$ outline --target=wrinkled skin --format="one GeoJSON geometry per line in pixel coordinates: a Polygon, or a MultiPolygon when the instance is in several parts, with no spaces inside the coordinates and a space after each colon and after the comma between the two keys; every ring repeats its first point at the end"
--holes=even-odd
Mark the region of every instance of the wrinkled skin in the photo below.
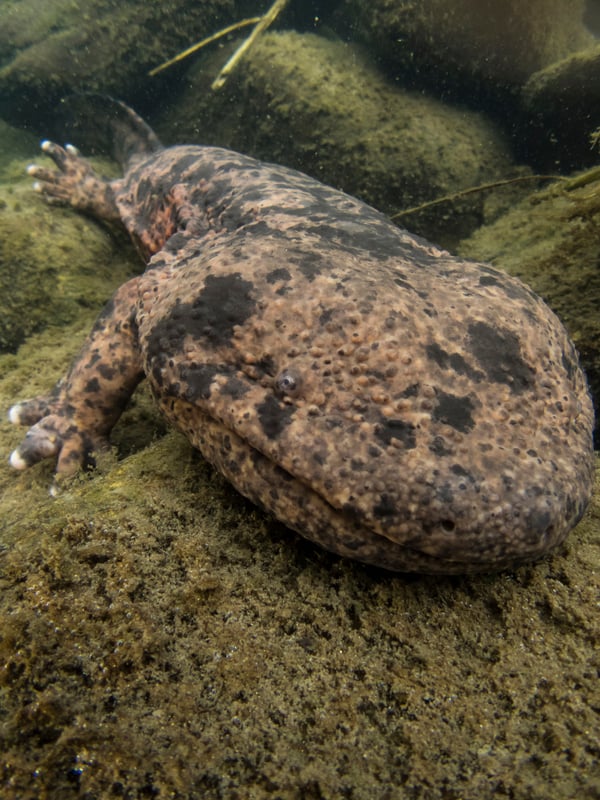
{"type": "Polygon", "coordinates": [[[593,408],[574,348],[557,318],[527,286],[491,267],[461,261],[400,229],[370,207],[297,172],[217,148],[186,146],[162,149],[151,131],[127,108],[115,102],[115,127],[128,161],[124,178],[109,183],[99,179],[74,148],[43,143],[58,171],[35,166],[29,169],[46,198],[125,225],[148,264],[144,273],[117,289],[68,373],[49,396],[19,403],[10,410],[11,421],[32,426],[10,461],[18,469],[52,456],[61,475],[93,462],[138,382],[146,376],[162,412],[240,492],[300,533],[337,553],[391,569],[447,573],[495,569],[540,556],[560,542],[581,517],[591,495],[593,408]]]}

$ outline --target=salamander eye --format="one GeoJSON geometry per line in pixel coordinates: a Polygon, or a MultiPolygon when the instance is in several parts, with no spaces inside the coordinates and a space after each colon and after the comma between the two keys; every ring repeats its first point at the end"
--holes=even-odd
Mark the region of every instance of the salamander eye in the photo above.
{"type": "Polygon", "coordinates": [[[292,369],[284,369],[275,377],[275,388],[278,394],[290,397],[297,397],[301,391],[303,383],[302,378],[296,370],[292,369]]]}

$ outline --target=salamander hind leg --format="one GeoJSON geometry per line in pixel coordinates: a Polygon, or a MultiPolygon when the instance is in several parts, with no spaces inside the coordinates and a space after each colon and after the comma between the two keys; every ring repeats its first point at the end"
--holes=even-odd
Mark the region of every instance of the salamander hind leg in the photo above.
{"type": "Polygon", "coordinates": [[[108,435],[122,412],[135,387],[143,376],[134,315],[138,278],[134,278],[119,289],[105,308],[64,379],[59,381],[52,392],[14,405],[9,412],[9,418],[12,423],[31,425],[25,437],[10,457],[10,465],[17,469],[24,469],[46,458],[56,458],[56,474],[66,475],[74,473],[78,468],[94,465],[94,452],[107,448],[108,435]]]}
{"type": "Polygon", "coordinates": [[[41,147],[42,151],[52,159],[59,170],[49,169],[33,164],[28,167],[27,173],[36,180],[34,187],[48,203],[58,205],[67,205],[104,220],[118,221],[120,217],[114,198],[114,184],[97,175],[87,160],[81,156],[78,150],[73,145],[66,145],[64,148],[50,141],[43,141],[41,147]]]}

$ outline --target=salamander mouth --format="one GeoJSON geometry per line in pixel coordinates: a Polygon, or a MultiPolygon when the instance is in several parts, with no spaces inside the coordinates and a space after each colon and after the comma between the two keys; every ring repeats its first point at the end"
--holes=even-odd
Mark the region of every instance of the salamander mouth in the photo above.
{"type": "Polygon", "coordinates": [[[431,524],[415,520],[413,531],[402,541],[396,541],[384,532],[373,530],[365,519],[351,507],[336,508],[315,490],[283,468],[214,419],[204,416],[193,442],[212,465],[244,496],[305,538],[336,554],[390,571],[432,574],[459,574],[490,571],[511,567],[538,558],[564,538],[571,525],[557,527],[556,521],[547,519],[545,527],[541,528],[542,516],[535,525],[532,518],[530,533],[520,532],[513,537],[499,534],[499,528],[507,524],[505,520],[497,519],[479,531],[471,530],[462,532],[457,521],[447,516],[431,524]]]}
{"type": "Polygon", "coordinates": [[[456,522],[448,517],[432,523],[415,522],[415,532],[400,543],[371,527],[352,508],[337,509],[314,490],[272,462],[256,450],[252,450],[250,458],[255,467],[254,484],[250,487],[236,485],[235,475],[227,476],[239,491],[258,505],[286,523],[289,528],[333,553],[393,572],[417,572],[425,574],[459,574],[483,572],[509,568],[540,558],[565,537],[571,525],[560,528],[552,522],[542,529],[530,517],[530,525],[512,539],[498,533],[499,519],[477,531],[461,532],[456,522]],[[264,490],[258,489],[257,477],[260,477],[264,490]]]}
{"type": "Polygon", "coordinates": [[[381,495],[381,501],[368,516],[349,494],[346,502],[333,503],[319,487],[294,474],[218,420],[190,402],[179,398],[158,399],[164,412],[203,455],[241,494],[302,536],[339,555],[392,571],[437,574],[459,574],[499,570],[537,559],[561,542],[581,516],[588,502],[588,493],[578,484],[572,487],[571,496],[553,494],[551,487],[532,487],[529,493],[522,490],[514,495],[513,502],[503,502],[486,510],[481,485],[461,506],[445,499],[465,494],[465,488],[455,492],[446,480],[441,490],[432,483],[431,492],[410,516],[394,504],[395,497],[381,495]]]}

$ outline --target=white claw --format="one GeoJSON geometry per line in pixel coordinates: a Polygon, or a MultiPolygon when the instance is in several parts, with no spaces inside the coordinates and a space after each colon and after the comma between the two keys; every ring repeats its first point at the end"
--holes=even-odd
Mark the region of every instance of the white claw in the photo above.
{"type": "Polygon", "coordinates": [[[39,182],[37,181],[33,183],[32,189],[37,192],[42,192],[43,190],[42,184],[39,182]]]}
{"type": "Polygon", "coordinates": [[[30,175],[33,175],[37,169],[37,165],[33,164],[29,164],[26,168],[26,173],[30,175]]]}
{"type": "Polygon", "coordinates": [[[18,450],[14,450],[11,454],[9,460],[10,466],[16,470],[22,471],[27,468],[27,464],[24,459],[20,456],[18,450]]]}
{"type": "Polygon", "coordinates": [[[21,423],[20,416],[20,404],[15,404],[9,409],[8,414],[8,418],[11,423],[17,425],[21,423]]]}
{"type": "Polygon", "coordinates": [[[75,156],[79,156],[79,152],[77,148],[71,144],[66,144],[65,146],[65,150],[71,155],[75,156]]]}
{"type": "Polygon", "coordinates": [[[43,140],[40,146],[43,151],[49,151],[52,147],[52,142],[49,140],[43,140]]]}

